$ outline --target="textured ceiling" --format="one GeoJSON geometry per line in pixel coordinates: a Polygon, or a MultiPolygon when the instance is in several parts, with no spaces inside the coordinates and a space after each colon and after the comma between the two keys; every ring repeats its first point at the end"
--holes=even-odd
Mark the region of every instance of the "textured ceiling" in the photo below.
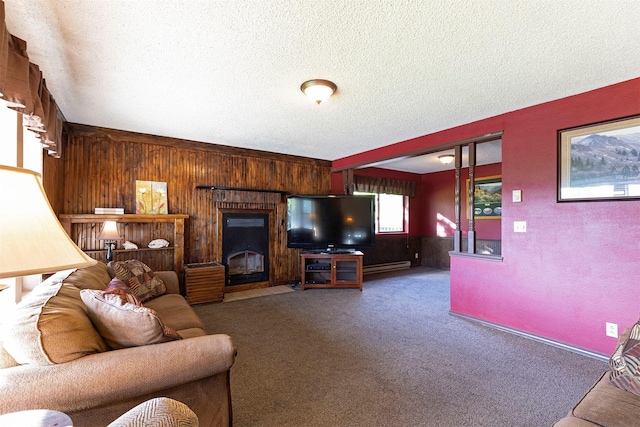
{"type": "Polygon", "coordinates": [[[6,20],[10,33],[27,40],[30,59],[39,65],[66,119],[71,122],[206,142],[332,160],[539,103],[638,77],[640,73],[640,0],[544,0],[358,1],[134,0],[5,0],[6,20]],[[313,78],[330,79],[339,89],[327,102],[317,106],[300,93],[300,83],[313,78]]]}
{"type": "MultiPolygon", "coordinates": [[[[455,169],[455,163],[443,164],[438,157],[445,154],[454,154],[454,149],[448,149],[437,152],[431,152],[427,154],[412,156],[407,156],[390,159],[366,165],[368,167],[375,167],[419,174],[430,173],[455,169]]],[[[502,162],[502,141],[499,139],[494,141],[484,142],[476,145],[476,165],[484,165],[502,162]]],[[[468,147],[462,147],[462,167],[465,168],[469,166],[468,159],[468,147]]]]}

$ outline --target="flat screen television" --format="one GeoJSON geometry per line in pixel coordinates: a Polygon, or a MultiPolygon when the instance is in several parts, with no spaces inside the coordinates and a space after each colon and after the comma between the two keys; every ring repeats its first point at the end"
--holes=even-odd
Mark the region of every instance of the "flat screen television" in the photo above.
{"type": "Polygon", "coordinates": [[[301,248],[313,251],[348,251],[360,248],[371,247],[375,246],[375,203],[374,196],[320,195],[290,195],[287,200],[287,247],[292,248],[301,248]]]}

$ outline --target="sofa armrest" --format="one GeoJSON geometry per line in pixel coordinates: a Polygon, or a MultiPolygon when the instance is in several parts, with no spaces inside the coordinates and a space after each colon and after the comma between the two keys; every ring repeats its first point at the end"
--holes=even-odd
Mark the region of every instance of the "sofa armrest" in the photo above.
{"type": "Polygon", "coordinates": [[[167,291],[165,292],[172,294],[180,294],[179,278],[176,272],[172,270],[166,271],[155,271],[154,274],[160,278],[165,284],[167,291]]]}
{"type": "Polygon", "coordinates": [[[581,419],[576,417],[568,416],[561,419],[554,423],[552,427],[589,427],[598,426],[598,424],[595,424],[586,420],[581,419]]]}
{"type": "Polygon", "coordinates": [[[229,370],[234,363],[236,350],[231,338],[223,333],[192,338],[153,345],[116,350],[90,355],[66,363],[44,366],[23,365],[0,370],[0,414],[21,410],[48,408],[70,413],[126,400],[218,374],[229,370]]]}

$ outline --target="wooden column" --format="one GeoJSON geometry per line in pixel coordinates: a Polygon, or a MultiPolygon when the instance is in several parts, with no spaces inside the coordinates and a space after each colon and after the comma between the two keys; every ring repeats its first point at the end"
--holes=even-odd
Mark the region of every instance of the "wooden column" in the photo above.
{"type": "Polygon", "coordinates": [[[475,253],[475,244],[476,240],[475,233],[475,218],[474,214],[475,194],[475,177],[476,155],[476,143],[473,142],[468,145],[469,173],[468,204],[469,227],[468,236],[468,253],[475,253]]]}
{"type": "Polygon", "coordinates": [[[461,228],[461,179],[462,155],[462,147],[459,145],[455,147],[455,219],[455,226],[456,224],[454,235],[454,252],[461,252],[462,235],[461,228]]]}
{"type": "Polygon", "coordinates": [[[342,170],[342,173],[343,193],[347,195],[352,195],[354,191],[354,180],[353,169],[342,170]]]}

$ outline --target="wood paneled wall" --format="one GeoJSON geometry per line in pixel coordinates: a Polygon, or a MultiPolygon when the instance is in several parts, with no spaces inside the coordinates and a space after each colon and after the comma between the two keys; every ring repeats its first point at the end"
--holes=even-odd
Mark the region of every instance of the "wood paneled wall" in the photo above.
{"type": "MultiPolygon", "coordinates": [[[[57,213],[93,213],[95,207],[123,207],[126,213],[135,213],[135,180],[167,182],[169,213],[180,213],[189,215],[185,228],[185,263],[221,261],[218,249],[217,205],[214,199],[214,191],[197,189],[198,185],[249,188],[259,190],[276,190],[295,194],[322,194],[330,192],[331,185],[330,178],[331,162],[322,160],[264,152],[75,124],[65,124],[66,136],[61,159],[46,158],[44,168],[44,182],[52,205],[57,213]]],[[[273,244],[275,251],[272,258],[275,267],[273,283],[286,283],[299,277],[299,251],[286,248],[286,241],[279,237],[273,244]]],[[[275,208],[275,224],[282,229],[276,236],[286,235],[286,197],[275,208]]]]}
{"type": "Polygon", "coordinates": [[[374,248],[364,248],[360,250],[364,253],[363,262],[364,266],[402,261],[410,261],[412,266],[417,266],[421,265],[421,236],[396,235],[376,235],[376,243],[374,248]],[[418,254],[418,259],[413,255],[418,254]]]}

